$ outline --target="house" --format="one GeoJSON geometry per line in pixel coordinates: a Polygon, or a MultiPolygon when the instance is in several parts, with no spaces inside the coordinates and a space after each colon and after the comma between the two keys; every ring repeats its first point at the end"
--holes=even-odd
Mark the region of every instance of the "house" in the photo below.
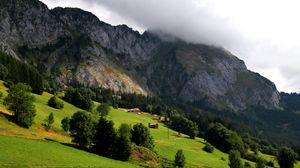
{"type": "Polygon", "coordinates": [[[148,127],[151,128],[158,129],[158,125],[159,126],[156,122],[156,124],[150,123],[148,123],[148,127]]]}
{"type": "Polygon", "coordinates": [[[131,109],[127,109],[126,112],[130,112],[141,113],[142,111],[138,108],[133,108],[131,109]]]}

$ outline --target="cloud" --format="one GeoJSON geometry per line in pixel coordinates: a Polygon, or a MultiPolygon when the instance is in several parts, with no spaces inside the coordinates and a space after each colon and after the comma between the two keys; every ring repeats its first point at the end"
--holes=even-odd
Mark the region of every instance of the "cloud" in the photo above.
{"type": "Polygon", "coordinates": [[[300,23],[297,22],[300,11],[298,8],[300,4],[298,0],[212,0],[41,0],[52,7],[57,6],[66,6],[79,7],[92,12],[98,16],[101,20],[115,25],[120,24],[126,24],[131,27],[142,32],[147,29],[161,30],[177,36],[187,41],[207,44],[225,47],[240,58],[245,61],[249,69],[260,73],[275,82],[279,90],[288,92],[295,91],[300,92],[300,66],[300,28],[300,23]]]}

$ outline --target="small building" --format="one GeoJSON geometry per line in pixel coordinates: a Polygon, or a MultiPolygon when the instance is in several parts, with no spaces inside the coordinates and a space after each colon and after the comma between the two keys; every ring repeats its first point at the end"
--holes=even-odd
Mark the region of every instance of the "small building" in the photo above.
{"type": "Polygon", "coordinates": [[[126,112],[130,112],[141,113],[142,111],[138,108],[133,108],[131,109],[127,109],[126,112]]]}
{"type": "Polygon", "coordinates": [[[168,117],[160,116],[159,119],[161,122],[167,122],[171,120],[168,118],[168,117]]]}
{"type": "Polygon", "coordinates": [[[148,122],[148,127],[151,128],[158,129],[159,125],[156,123],[157,124],[149,123],[148,122]]]}

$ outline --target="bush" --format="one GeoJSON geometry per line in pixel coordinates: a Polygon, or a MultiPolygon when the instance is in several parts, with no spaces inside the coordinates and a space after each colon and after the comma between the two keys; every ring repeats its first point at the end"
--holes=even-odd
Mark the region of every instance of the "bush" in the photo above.
{"type": "Polygon", "coordinates": [[[270,167],[274,167],[274,162],[272,161],[268,161],[267,163],[266,161],[266,166],[270,167]]]}
{"type": "Polygon", "coordinates": [[[203,150],[209,153],[212,153],[214,149],[214,147],[208,143],[206,143],[206,144],[203,148],[203,150]]]}
{"type": "Polygon", "coordinates": [[[97,107],[97,111],[100,115],[101,116],[103,117],[108,115],[110,108],[108,104],[104,103],[103,103],[97,107]]]}
{"type": "Polygon", "coordinates": [[[265,168],[265,163],[264,159],[260,158],[259,158],[256,163],[256,168],[265,168]]]}
{"type": "Polygon", "coordinates": [[[178,150],[175,156],[175,158],[174,163],[175,167],[184,167],[185,163],[185,157],[182,150],[178,150]]]}
{"type": "Polygon", "coordinates": [[[297,155],[291,148],[283,147],[279,150],[277,157],[278,163],[279,164],[281,168],[292,168],[294,167],[294,163],[296,163],[296,159],[299,157],[297,155]]]}
{"type": "Polygon", "coordinates": [[[81,146],[82,147],[90,147],[92,144],[93,138],[95,134],[95,123],[92,118],[91,115],[86,112],[82,111],[80,111],[75,113],[74,113],[70,121],[70,129],[71,137],[73,137],[72,142],[73,142],[81,146]]]}
{"type": "Polygon", "coordinates": [[[64,131],[67,131],[65,132],[69,131],[70,127],[70,119],[67,117],[66,117],[62,119],[61,124],[62,127],[64,131]]]}
{"type": "Polygon", "coordinates": [[[192,139],[196,139],[195,138],[198,134],[199,133],[197,124],[190,120],[182,116],[173,116],[171,119],[170,128],[187,135],[192,139]]]}
{"type": "Polygon", "coordinates": [[[147,148],[152,149],[154,148],[154,143],[153,138],[150,134],[150,132],[148,128],[146,127],[141,123],[140,124],[136,124],[134,125],[132,130],[131,131],[131,136],[132,134],[131,141],[133,142],[137,145],[139,146],[143,146],[147,148]]]}
{"type": "Polygon", "coordinates": [[[70,87],[66,90],[64,98],[65,100],[79,108],[89,111],[92,111],[94,104],[92,100],[95,96],[95,93],[91,90],[87,88],[74,88],[70,87]]]}
{"type": "Polygon", "coordinates": [[[8,96],[4,99],[6,106],[7,104],[10,111],[11,109],[14,113],[13,118],[16,123],[21,126],[27,128],[29,128],[33,123],[34,118],[36,114],[36,112],[34,104],[35,99],[33,95],[31,95],[30,90],[31,92],[31,87],[27,85],[20,83],[17,84],[12,86],[11,87],[8,91],[8,96]]]}
{"type": "Polygon", "coordinates": [[[244,165],[245,168],[251,168],[251,166],[249,162],[245,162],[244,165]]]}
{"type": "Polygon", "coordinates": [[[52,125],[54,122],[54,116],[52,112],[51,112],[49,116],[45,119],[45,125],[47,132],[50,128],[51,130],[52,125]]]}
{"type": "Polygon", "coordinates": [[[215,147],[220,150],[227,153],[228,152],[231,150],[238,150],[239,152],[243,154],[245,153],[244,144],[240,136],[235,132],[228,129],[221,124],[219,123],[215,123],[217,124],[211,124],[209,128],[206,130],[205,135],[205,140],[207,141],[215,147]]]}
{"type": "Polygon", "coordinates": [[[243,156],[244,159],[254,162],[256,162],[261,158],[257,157],[259,156],[252,153],[244,153],[243,156]]]}
{"type": "Polygon", "coordinates": [[[58,109],[62,109],[64,106],[63,102],[59,100],[56,96],[51,97],[48,101],[48,105],[51,107],[58,109]]]}
{"type": "Polygon", "coordinates": [[[229,167],[232,168],[242,168],[242,163],[240,158],[240,154],[239,151],[235,150],[231,150],[229,154],[229,167]]]}

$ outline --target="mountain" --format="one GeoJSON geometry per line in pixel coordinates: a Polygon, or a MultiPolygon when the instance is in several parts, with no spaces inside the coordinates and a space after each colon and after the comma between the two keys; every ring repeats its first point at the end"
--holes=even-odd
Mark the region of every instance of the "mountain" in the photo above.
{"type": "Polygon", "coordinates": [[[192,44],[171,36],[167,34],[153,31],[147,31],[142,34],[124,25],[112,26],[99,20],[96,16],[89,12],[74,8],[55,8],[50,10],[45,4],[36,0],[2,0],[0,6],[0,50],[34,66],[49,79],[54,80],[65,87],[71,84],[81,84],[87,86],[100,86],[124,92],[134,92],[146,95],[155,95],[169,101],[191,104],[197,107],[203,104],[212,108],[220,110],[227,110],[236,112],[245,110],[249,107],[256,106],[268,109],[279,109],[280,94],[272,82],[256,73],[249,71],[243,61],[239,59],[223,48],[201,44],[192,44]]]}

